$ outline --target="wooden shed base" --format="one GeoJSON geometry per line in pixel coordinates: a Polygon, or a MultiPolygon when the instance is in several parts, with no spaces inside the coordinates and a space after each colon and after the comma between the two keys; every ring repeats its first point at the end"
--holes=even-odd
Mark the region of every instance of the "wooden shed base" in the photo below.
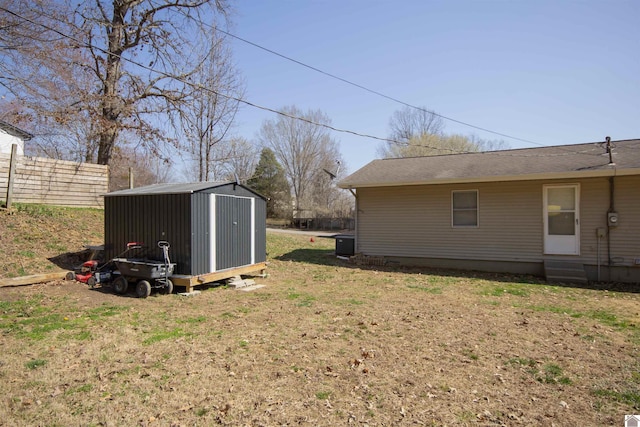
{"type": "Polygon", "coordinates": [[[174,275],[170,277],[175,286],[180,286],[185,287],[187,293],[193,292],[195,286],[202,285],[227,279],[235,276],[252,274],[253,275],[264,275],[268,263],[264,262],[230,269],[195,276],[185,275],[174,275]]]}

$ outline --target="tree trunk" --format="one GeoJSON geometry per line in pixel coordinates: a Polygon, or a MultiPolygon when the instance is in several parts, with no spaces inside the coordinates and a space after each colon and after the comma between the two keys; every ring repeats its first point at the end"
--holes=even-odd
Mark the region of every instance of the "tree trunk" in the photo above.
{"type": "Polygon", "coordinates": [[[119,2],[114,2],[113,17],[111,21],[111,26],[107,27],[109,52],[106,59],[105,76],[103,86],[104,96],[102,101],[101,116],[102,131],[100,133],[97,164],[109,165],[111,154],[119,133],[119,120],[122,110],[120,105],[122,101],[118,94],[118,86],[121,76],[121,56],[123,52],[124,36],[124,18],[128,12],[128,6],[124,5],[119,2]]]}

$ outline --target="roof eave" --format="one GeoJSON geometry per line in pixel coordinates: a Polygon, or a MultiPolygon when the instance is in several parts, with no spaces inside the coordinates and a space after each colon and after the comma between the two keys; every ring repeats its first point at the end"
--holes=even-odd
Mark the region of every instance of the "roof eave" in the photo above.
{"type": "Polygon", "coordinates": [[[7,133],[13,136],[18,137],[26,141],[30,140],[35,136],[9,123],[0,120],[0,128],[4,130],[7,133]]]}
{"type": "Polygon", "coordinates": [[[496,176],[470,177],[460,178],[442,178],[417,181],[406,181],[382,182],[374,183],[370,182],[364,183],[337,183],[338,187],[345,189],[406,186],[425,185],[454,184],[484,183],[491,182],[527,181],[536,180],[571,179],[585,178],[632,175],[640,175],[640,168],[635,168],[617,169],[613,167],[610,169],[605,169],[593,171],[578,171],[530,174],[506,176],[508,175],[496,176]]]}

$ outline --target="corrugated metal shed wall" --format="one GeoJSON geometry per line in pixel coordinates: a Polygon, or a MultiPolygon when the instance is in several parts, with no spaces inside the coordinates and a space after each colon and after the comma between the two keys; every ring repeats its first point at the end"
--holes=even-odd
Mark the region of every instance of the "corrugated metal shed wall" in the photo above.
{"type": "MultiPolygon", "coordinates": [[[[178,263],[175,274],[196,275],[210,273],[211,246],[210,225],[211,220],[210,203],[210,194],[229,195],[254,198],[255,212],[255,229],[250,231],[250,221],[244,220],[247,230],[243,231],[245,241],[250,232],[254,233],[254,263],[266,262],[266,201],[244,187],[233,184],[226,184],[193,193],[167,194],[155,194],[115,195],[105,197],[105,246],[107,260],[117,256],[125,249],[127,242],[140,241],[149,247],[148,257],[155,259],[162,259],[162,253],[156,246],[158,240],[168,240],[171,245],[170,253],[171,261],[178,263]]],[[[216,257],[221,253],[226,254],[222,265],[216,265],[216,270],[244,265],[251,263],[251,259],[246,253],[246,243],[239,244],[228,235],[223,243],[219,242],[216,257]]],[[[223,196],[217,199],[230,199],[223,196]]],[[[245,216],[251,212],[242,212],[245,216]]]]}
{"type": "Polygon", "coordinates": [[[266,262],[266,201],[261,198],[255,198],[255,257],[254,261],[257,263],[262,262],[266,262]]]}
{"type": "Polygon", "coordinates": [[[127,256],[143,256],[153,259],[162,260],[162,252],[157,246],[158,240],[166,240],[171,244],[170,253],[171,261],[178,263],[177,274],[189,274],[191,267],[191,206],[189,194],[161,194],[155,195],[120,196],[105,197],[105,248],[107,259],[115,257],[124,251],[128,242],[143,242],[146,248],[146,253],[136,252],[129,252],[127,256]]]}
{"type": "Polygon", "coordinates": [[[191,195],[192,206],[191,215],[192,234],[191,269],[191,275],[205,274],[211,272],[209,267],[210,251],[211,251],[209,226],[211,219],[209,200],[209,193],[199,192],[191,195]]]}

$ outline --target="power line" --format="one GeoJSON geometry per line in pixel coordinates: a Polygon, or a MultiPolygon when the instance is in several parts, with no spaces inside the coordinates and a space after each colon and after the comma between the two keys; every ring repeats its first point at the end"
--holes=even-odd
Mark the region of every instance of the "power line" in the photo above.
{"type": "MultiPolygon", "coordinates": [[[[108,55],[113,55],[122,60],[137,66],[148,71],[197,87],[202,90],[245,104],[249,106],[273,113],[292,119],[301,121],[337,132],[351,134],[356,136],[363,137],[396,144],[405,145],[407,144],[396,140],[357,132],[351,130],[338,128],[324,123],[319,123],[304,117],[297,116],[275,109],[259,105],[235,96],[219,92],[211,88],[200,85],[195,85],[185,79],[157,69],[139,62],[108,51],[108,50],[80,40],[63,32],[42,23],[37,22],[1,7],[1,10],[32,24],[40,26],[74,42],[78,45],[97,50],[108,55]]],[[[462,153],[454,149],[441,148],[425,145],[419,145],[422,147],[439,150],[451,151],[453,153],[462,153]]]]}
{"type": "Polygon", "coordinates": [[[437,113],[411,104],[394,97],[382,93],[341,77],[322,70],[316,67],[307,64],[275,51],[216,27],[203,23],[205,25],[219,32],[272,54],[294,63],[350,85],[395,102],[408,107],[432,114],[443,119],[469,127],[496,135],[519,141],[541,146],[546,146],[546,145],[530,140],[513,136],[478,126],[437,113]]]}
{"type": "MultiPolygon", "coordinates": [[[[205,87],[199,84],[195,85],[184,78],[167,73],[136,61],[108,51],[108,50],[80,40],[61,31],[39,22],[34,21],[0,6],[1,10],[27,22],[53,32],[76,43],[78,45],[97,50],[108,55],[113,55],[122,60],[146,70],[197,87],[202,90],[245,104],[249,106],[273,113],[295,120],[301,121],[337,132],[351,134],[360,137],[368,138],[400,145],[421,147],[441,151],[448,151],[454,154],[463,154],[477,153],[479,152],[461,151],[445,147],[436,147],[423,144],[413,144],[396,140],[339,128],[323,123],[316,122],[307,118],[297,116],[275,109],[259,105],[238,97],[222,93],[208,87],[205,87]]],[[[535,155],[529,157],[552,157],[564,155],[587,153],[586,151],[580,152],[569,151],[565,154],[543,155],[539,156],[535,155]]],[[[504,153],[499,155],[512,156],[517,155],[504,153]]],[[[534,143],[533,142],[524,140],[522,141],[534,143]]],[[[559,148],[564,150],[563,146],[559,148]]],[[[500,152],[492,152],[496,154],[500,152]]]]}

